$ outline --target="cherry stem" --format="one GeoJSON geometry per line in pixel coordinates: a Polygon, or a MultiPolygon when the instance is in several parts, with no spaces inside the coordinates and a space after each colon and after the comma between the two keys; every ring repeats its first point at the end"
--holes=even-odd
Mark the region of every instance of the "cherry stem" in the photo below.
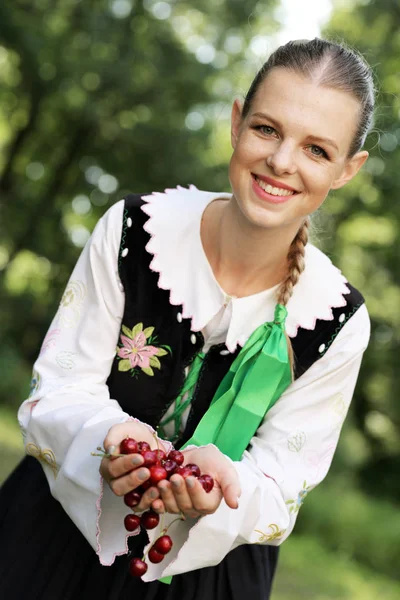
{"type": "Polygon", "coordinates": [[[104,458],[108,458],[108,459],[112,457],[122,457],[127,455],[121,454],[111,454],[101,451],[101,453],[90,452],[92,456],[96,456],[104,458]]]}

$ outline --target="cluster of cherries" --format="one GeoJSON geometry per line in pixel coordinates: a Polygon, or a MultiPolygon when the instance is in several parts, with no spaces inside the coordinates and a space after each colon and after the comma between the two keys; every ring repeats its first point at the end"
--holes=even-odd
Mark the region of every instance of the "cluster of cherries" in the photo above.
{"type": "MultiPolygon", "coordinates": [[[[201,484],[205,492],[209,493],[214,488],[214,479],[209,475],[201,474],[199,466],[193,463],[183,466],[184,456],[180,451],[172,449],[167,455],[162,449],[152,450],[147,442],[135,440],[127,437],[120,443],[120,455],[139,453],[145,459],[141,466],[149,469],[150,477],[139,487],[124,495],[124,503],[132,509],[138,505],[145,491],[152,486],[156,486],[161,480],[167,480],[174,474],[178,474],[185,479],[190,476],[196,477],[201,484]]],[[[140,526],[147,530],[154,529],[159,523],[160,517],[154,510],[148,510],[140,515],[128,514],[124,520],[125,528],[131,532],[137,530],[140,526]]],[[[171,537],[167,535],[168,527],[162,530],[162,534],[158,537],[150,549],[147,556],[151,563],[160,563],[171,550],[173,543],[171,537]]],[[[140,577],[146,573],[148,567],[144,557],[131,559],[129,569],[131,576],[140,577]]]]}

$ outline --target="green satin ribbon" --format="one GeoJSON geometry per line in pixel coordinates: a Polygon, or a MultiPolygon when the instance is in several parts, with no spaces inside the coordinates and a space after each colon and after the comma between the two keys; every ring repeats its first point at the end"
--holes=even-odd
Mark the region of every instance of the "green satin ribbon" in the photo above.
{"type": "MultiPolygon", "coordinates": [[[[273,322],[264,323],[255,330],[237,356],[218,388],[207,411],[199,423],[192,437],[183,447],[190,445],[202,446],[211,443],[215,444],[219,450],[235,461],[240,460],[250,441],[256,432],[266,413],[276,402],[292,381],[292,376],[285,333],[285,323],[287,311],[283,305],[277,304],[273,322]]],[[[170,583],[173,577],[165,577],[159,581],[170,583]]]]}
{"type": "Polygon", "coordinates": [[[180,429],[182,416],[187,407],[192,402],[192,396],[196,386],[198,378],[203,362],[205,354],[203,352],[199,352],[195,357],[191,365],[188,375],[185,380],[184,384],[180,393],[175,402],[175,408],[172,414],[162,420],[157,427],[157,434],[162,438],[174,443],[179,439],[181,433],[180,429]],[[172,421],[174,421],[174,435],[169,437],[166,433],[165,426],[172,421]],[[183,399],[186,393],[188,393],[186,400],[183,399]]]}
{"type": "Polygon", "coordinates": [[[232,364],[217,390],[209,408],[198,425],[192,437],[185,445],[204,445],[212,443],[233,460],[240,460],[251,439],[257,430],[267,411],[272,407],[292,381],[287,342],[285,335],[285,320],[288,312],[283,305],[278,304],[275,309],[274,321],[262,324],[252,334],[232,364]]]}

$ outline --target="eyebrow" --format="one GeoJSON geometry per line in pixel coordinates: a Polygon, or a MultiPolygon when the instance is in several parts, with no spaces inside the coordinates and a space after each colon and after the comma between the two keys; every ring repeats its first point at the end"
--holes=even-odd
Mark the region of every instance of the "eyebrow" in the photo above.
{"type": "MultiPolygon", "coordinates": [[[[308,135],[306,139],[321,143],[329,145],[338,151],[339,151],[337,144],[332,140],[328,138],[320,137],[312,135],[308,135]]],[[[257,112],[250,116],[257,117],[266,119],[270,121],[279,128],[283,128],[279,121],[269,116],[267,113],[257,112]]]]}

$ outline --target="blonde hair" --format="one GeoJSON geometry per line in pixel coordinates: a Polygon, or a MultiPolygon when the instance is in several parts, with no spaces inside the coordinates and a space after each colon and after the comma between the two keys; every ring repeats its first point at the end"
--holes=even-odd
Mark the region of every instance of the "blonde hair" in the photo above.
{"type": "MultiPolygon", "coordinates": [[[[285,307],[293,293],[293,290],[305,268],[305,246],[308,244],[310,223],[311,223],[310,217],[307,217],[298,231],[290,246],[287,258],[288,266],[288,272],[286,277],[281,284],[277,292],[277,302],[285,307]]],[[[289,336],[286,334],[289,358],[292,374],[292,378],[294,375],[294,358],[292,346],[289,336]]]]}

